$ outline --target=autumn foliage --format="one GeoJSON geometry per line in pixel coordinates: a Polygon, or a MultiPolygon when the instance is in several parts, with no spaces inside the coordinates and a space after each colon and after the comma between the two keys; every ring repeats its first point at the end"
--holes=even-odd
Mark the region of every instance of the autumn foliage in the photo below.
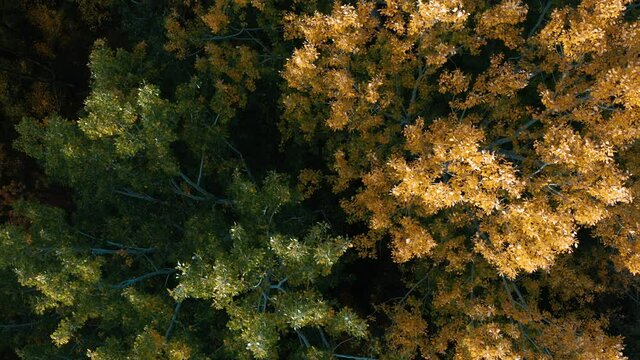
{"type": "Polygon", "coordinates": [[[10,89],[8,74],[0,78],[0,101],[7,106],[1,119],[18,133],[0,147],[0,241],[1,294],[19,304],[7,311],[0,329],[12,335],[2,345],[24,359],[88,357],[94,359],[632,359],[640,356],[640,232],[640,3],[632,0],[498,0],[277,1],[273,0],[147,1],[82,1],[64,5],[53,2],[19,10],[38,36],[29,51],[51,60],[70,37],[63,18],[71,11],[96,33],[88,59],[91,76],[82,108],[74,114],[64,113],[56,81],[44,81],[27,56],[0,59],[2,67],[23,69],[21,87],[10,89]],[[47,181],[67,189],[71,205],[65,208],[32,195],[14,170],[7,145],[37,161],[47,181]]]}

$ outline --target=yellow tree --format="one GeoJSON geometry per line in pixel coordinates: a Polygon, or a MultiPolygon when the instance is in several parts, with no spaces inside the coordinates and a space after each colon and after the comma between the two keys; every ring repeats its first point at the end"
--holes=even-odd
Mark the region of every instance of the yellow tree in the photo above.
{"type": "MultiPolygon", "coordinates": [[[[510,0],[500,2],[435,0],[370,2],[361,0],[354,5],[336,4],[330,13],[288,17],[287,35],[303,40],[286,64],[283,74],[289,88],[283,98],[283,129],[291,138],[324,146],[329,155],[326,177],[353,221],[366,221],[369,230],[355,239],[362,256],[379,256],[379,243],[388,244],[394,260],[408,269],[410,283],[423,285],[421,278],[439,282],[423,292],[436,291],[430,306],[437,331],[432,337],[437,352],[453,351],[456,358],[575,357],[622,358],[620,339],[605,336],[606,323],[593,312],[559,307],[554,313],[537,307],[551,300],[537,296],[542,288],[567,294],[564,299],[593,303],[593,294],[616,290],[589,283],[586,292],[570,291],[541,274],[562,274],[575,277],[584,272],[575,261],[563,260],[580,245],[578,231],[594,228],[605,245],[616,249],[613,258],[620,271],[638,272],[638,248],[634,240],[638,216],[632,177],[635,173],[639,124],[638,93],[640,86],[638,21],[627,17],[629,1],[584,1],[575,7],[549,2],[543,7],[510,0]],[[417,277],[415,269],[427,271],[423,278],[417,277]],[[470,278],[461,285],[459,275],[470,278]]],[[[600,261],[607,262],[610,255],[599,251],[600,261]]]]}

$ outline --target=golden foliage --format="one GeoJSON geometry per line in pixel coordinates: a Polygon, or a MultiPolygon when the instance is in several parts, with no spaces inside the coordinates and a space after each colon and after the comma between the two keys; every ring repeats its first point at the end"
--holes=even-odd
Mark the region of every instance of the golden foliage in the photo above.
{"type": "Polygon", "coordinates": [[[424,356],[428,350],[427,323],[420,315],[420,302],[416,299],[412,297],[407,299],[407,307],[400,303],[383,309],[390,319],[392,323],[386,334],[386,339],[388,346],[393,350],[390,352],[401,358],[411,358],[415,356],[420,352],[424,356]]]}
{"type": "MultiPolygon", "coordinates": [[[[445,238],[434,236],[430,224],[438,216],[471,216],[471,251],[484,256],[500,273],[512,278],[521,273],[551,268],[557,256],[577,246],[576,230],[608,220],[619,207],[632,202],[633,193],[628,186],[629,175],[616,159],[616,153],[625,150],[640,137],[639,81],[637,24],[621,20],[627,1],[608,2],[585,0],[577,8],[565,7],[552,10],[546,23],[544,9],[528,40],[523,37],[523,27],[529,7],[520,0],[503,0],[491,6],[478,1],[437,0],[413,2],[397,0],[374,8],[373,2],[361,1],[354,5],[335,5],[329,14],[287,15],[286,36],[304,40],[285,64],[283,75],[289,89],[283,99],[285,133],[295,137],[297,130],[309,142],[324,128],[345,136],[327,144],[333,156],[333,191],[340,193],[359,183],[356,194],[341,203],[353,220],[366,220],[370,231],[357,237],[357,248],[369,255],[376,241],[388,239],[396,262],[429,257],[445,238]],[[500,40],[506,48],[520,51],[521,56],[507,58],[506,51],[492,51],[489,64],[480,70],[467,70],[455,64],[453,70],[442,66],[462,50],[474,55],[491,39],[500,40]],[[430,100],[435,90],[449,98],[447,116],[425,116],[429,109],[440,105],[430,100]],[[519,94],[539,97],[537,106],[519,94]]],[[[631,259],[631,248],[610,237],[607,244],[618,244],[625,259],[631,259]]]]}
{"type": "Polygon", "coordinates": [[[488,38],[502,40],[508,48],[514,49],[523,44],[524,40],[520,35],[522,28],[515,27],[524,21],[527,13],[527,6],[519,0],[504,0],[484,12],[479,17],[477,31],[479,34],[488,38]]]}

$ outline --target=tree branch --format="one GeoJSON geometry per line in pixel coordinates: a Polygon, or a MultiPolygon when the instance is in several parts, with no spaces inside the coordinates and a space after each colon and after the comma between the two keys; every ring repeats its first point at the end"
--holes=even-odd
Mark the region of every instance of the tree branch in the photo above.
{"type": "Polygon", "coordinates": [[[545,6],[542,10],[540,15],[536,23],[533,27],[529,32],[527,36],[527,38],[531,37],[533,34],[538,28],[542,23],[546,14],[550,8],[552,4],[552,0],[548,0],[545,6]]]}
{"type": "Polygon", "coordinates": [[[171,338],[174,327],[177,322],[177,318],[182,306],[183,301],[181,301],[176,304],[172,318],[169,326],[165,334],[165,341],[167,341],[171,338]]]}
{"type": "Polygon", "coordinates": [[[306,337],[300,330],[296,329],[295,330],[299,338],[304,345],[305,347],[309,348],[310,346],[310,344],[307,338],[306,337]]]}
{"type": "Polygon", "coordinates": [[[143,280],[159,275],[168,275],[172,274],[176,272],[176,270],[172,268],[165,268],[156,271],[145,274],[135,278],[123,281],[115,285],[111,285],[112,288],[119,289],[124,289],[137,283],[143,280]]]}
{"type": "Polygon", "coordinates": [[[147,201],[160,203],[161,201],[158,200],[146,194],[139,194],[127,188],[122,189],[124,190],[113,190],[113,192],[122,195],[147,201]]]}
{"type": "Polygon", "coordinates": [[[364,357],[348,355],[338,354],[332,354],[334,357],[346,359],[359,360],[377,360],[374,358],[364,357]]]}

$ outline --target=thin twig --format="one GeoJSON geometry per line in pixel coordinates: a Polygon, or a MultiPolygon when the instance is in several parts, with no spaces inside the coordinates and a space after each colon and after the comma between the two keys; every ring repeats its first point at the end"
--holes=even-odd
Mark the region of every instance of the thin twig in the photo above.
{"type": "Polygon", "coordinates": [[[374,358],[364,357],[348,355],[340,354],[333,354],[334,357],[346,359],[361,360],[377,360],[374,358]]]}
{"type": "Polygon", "coordinates": [[[542,166],[529,176],[530,179],[537,175],[539,173],[546,167],[552,164],[550,163],[544,163],[542,166]]]}
{"type": "Polygon", "coordinates": [[[404,302],[413,291],[424,281],[428,278],[429,274],[428,274],[421,279],[409,289],[409,291],[401,298],[400,303],[404,303],[404,302]]]}
{"type": "Polygon", "coordinates": [[[115,285],[111,285],[112,288],[119,289],[123,289],[133,285],[143,280],[159,275],[170,275],[176,272],[176,270],[172,268],[166,268],[145,274],[135,278],[123,281],[115,285]]]}
{"type": "MultiPolygon", "coordinates": [[[[415,105],[416,99],[417,101],[417,96],[419,85],[426,73],[425,69],[421,66],[419,69],[418,76],[415,81],[414,83],[408,108],[411,108],[414,103],[415,105]]],[[[407,118],[409,116],[408,112],[407,114],[407,118]]],[[[407,121],[409,120],[408,118],[407,121]]]]}
{"type": "Polygon", "coordinates": [[[334,352],[342,345],[356,338],[352,337],[351,337],[349,338],[344,340],[337,344],[332,350],[332,352],[334,352]]]}
{"type": "Polygon", "coordinates": [[[125,188],[123,189],[125,190],[113,190],[113,192],[122,195],[147,201],[154,202],[160,202],[160,201],[146,194],[139,194],[129,189],[125,188]]]}
{"type": "Polygon", "coordinates": [[[255,183],[255,179],[250,171],[242,154],[242,153],[231,144],[223,137],[222,138],[223,142],[234,152],[238,155],[241,161],[246,172],[250,179],[251,180],[255,183]]]}
{"type": "Polygon", "coordinates": [[[542,23],[546,14],[550,8],[552,4],[552,0],[548,0],[545,6],[542,10],[540,15],[536,23],[532,29],[529,32],[527,36],[528,38],[532,36],[533,34],[542,23]]]}
{"type": "Polygon", "coordinates": [[[200,185],[203,171],[204,159],[204,149],[201,156],[201,157],[199,169],[197,181],[197,185],[200,185]]]}

